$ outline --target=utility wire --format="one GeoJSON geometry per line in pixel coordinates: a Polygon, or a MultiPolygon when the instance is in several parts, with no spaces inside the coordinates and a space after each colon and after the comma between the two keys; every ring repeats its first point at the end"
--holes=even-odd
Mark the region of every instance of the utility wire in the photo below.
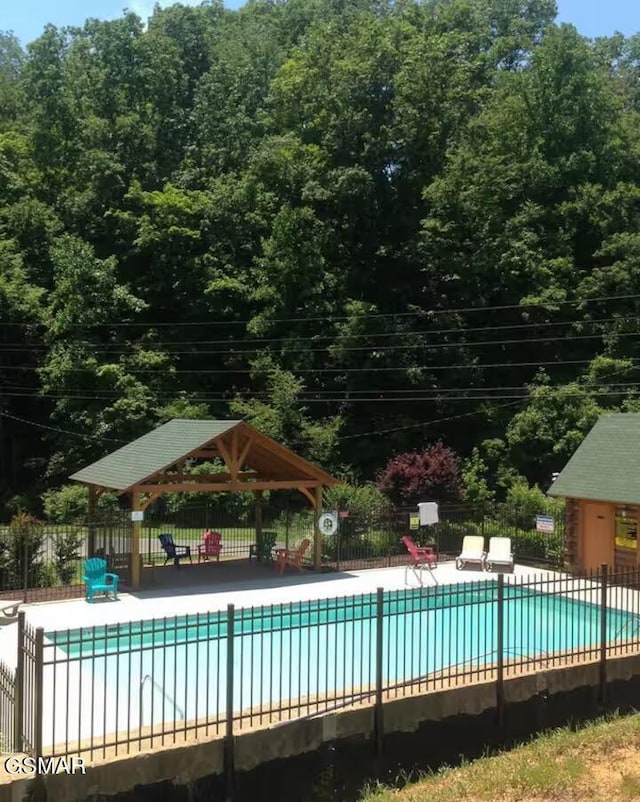
{"type": "Polygon", "coordinates": [[[52,431],[57,433],[66,434],[86,440],[112,442],[120,444],[125,444],[129,441],[124,441],[112,438],[101,436],[93,436],[45,425],[19,417],[3,411],[0,411],[0,416],[9,419],[42,429],[52,431]]]}
{"type": "MultiPolygon", "coordinates": [[[[615,323],[638,322],[637,316],[624,317],[614,316],[614,317],[585,320],[574,319],[560,321],[506,325],[470,327],[461,326],[447,329],[411,330],[391,332],[379,332],[357,333],[345,335],[348,339],[379,338],[396,338],[414,336],[426,336],[463,333],[530,329],[563,326],[590,325],[617,322],[615,323]]],[[[134,346],[152,349],[159,347],[184,346],[227,345],[235,341],[239,346],[245,343],[256,345],[295,341],[302,342],[328,340],[335,341],[337,334],[328,335],[293,336],[270,338],[252,338],[241,340],[232,340],[228,338],[212,340],[159,341],[137,342],[134,346]]],[[[128,354],[133,344],[120,342],[111,344],[99,343],[83,343],[82,346],[93,353],[111,353],[120,350],[128,354]]],[[[51,347],[41,342],[28,347],[23,343],[0,343],[0,351],[27,352],[49,351],[51,347]]],[[[229,349],[200,351],[202,353],[228,353],[229,349]]],[[[171,354],[193,353],[191,350],[181,351],[172,350],[167,352],[171,354]]],[[[340,350],[350,350],[349,346],[340,350]]]]}
{"type": "MultiPolygon", "coordinates": [[[[340,440],[349,440],[358,438],[362,438],[401,431],[406,431],[460,419],[477,415],[486,412],[483,408],[469,412],[437,419],[399,427],[382,429],[378,429],[374,431],[350,435],[342,436],[340,440]]],[[[523,404],[521,400],[517,400],[498,405],[495,409],[501,409],[523,404]]]]}
{"type": "MultiPolygon", "coordinates": [[[[427,351],[456,348],[461,349],[489,346],[519,345],[552,341],[558,340],[557,336],[551,335],[547,337],[526,338],[473,342],[441,343],[384,347],[359,347],[343,350],[366,351],[382,353],[387,350],[401,350],[405,351],[418,349],[427,351]]],[[[417,369],[417,366],[408,365],[390,368],[372,366],[368,368],[333,368],[303,369],[291,371],[297,373],[339,373],[357,371],[402,370],[417,369]]],[[[233,373],[246,374],[254,369],[249,366],[241,369],[175,369],[171,366],[171,374],[202,374],[207,375],[233,373]]],[[[562,338],[563,343],[599,339],[609,336],[604,333],[588,335],[571,335],[562,338]]],[[[167,366],[161,365],[153,368],[126,370],[131,375],[151,374],[166,372],[167,366]]],[[[35,371],[43,369],[35,366],[8,366],[0,366],[0,370],[12,370],[35,371]]],[[[99,365],[94,368],[83,368],[75,367],[66,369],[64,373],[94,372],[105,365],[99,365]]],[[[640,336],[640,332],[616,332],[613,336],[620,339],[640,336]]],[[[214,352],[218,355],[239,356],[247,352],[236,352],[232,350],[214,352]]],[[[306,349],[300,353],[325,352],[326,348],[319,349],[306,349]]],[[[429,366],[421,366],[425,370],[430,370],[429,366]]]]}
{"type": "MultiPolygon", "coordinates": [[[[312,396],[298,396],[296,400],[302,404],[317,403],[335,403],[344,404],[367,403],[401,403],[405,404],[419,402],[456,402],[465,401],[470,402],[512,399],[527,399],[531,397],[529,392],[514,390],[510,392],[499,388],[480,388],[475,392],[483,394],[445,394],[434,391],[428,395],[418,395],[399,398],[377,396],[350,398],[348,394],[328,397],[312,396]]],[[[24,398],[72,401],[102,401],[107,402],[122,398],[122,393],[115,393],[108,396],[89,393],[72,395],[52,393],[41,394],[12,392],[14,393],[2,393],[4,398],[24,398]]],[[[577,395],[586,394],[605,397],[624,395],[627,388],[640,386],[640,383],[620,385],[622,389],[606,391],[595,388],[590,389],[581,385],[570,389],[568,384],[563,387],[548,387],[552,390],[567,390],[567,395],[577,395]]],[[[193,403],[204,402],[227,402],[236,400],[236,396],[218,397],[196,394],[189,400],[193,403]]],[[[257,397],[251,392],[247,398],[240,396],[238,400],[243,401],[254,399],[265,402],[271,401],[270,397],[257,397]]],[[[164,396],[164,400],[172,400],[176,394],[164,396]]]]}
{"type": "MultiPolygon", "coordinates": [[[[513,304],[469,307],[453,307],[442,309],[418,310],[411,312],[367,313],[337,316],[329,315],[312,317],[282,318],[269,319],[269,323],[286,323],[324,321],[334,322],[344,320],[378,319],[441,315],[461,313],[470,313],[538,308],[545,309],[551,307],[570,306],[607,301],[636,299],[640,298],[640,294],[627,294],[615,296],[603,296],[572,300],[513,304]]],[[[247,325],[255,320],[255,317],[247,320],[222,321],[209,319],[201,321],[173,321],[153,322],[113,321],[101,323],[95,323],[90,326],[79,324],[73,328],[144,327],[150,329],[161,327],[169,327],[178,328],[194,326],[207,327],[212,326],[247,325]]],[[[8,322],[2,325],[22,327],[34,327],[33,323],[8,322]]]]}

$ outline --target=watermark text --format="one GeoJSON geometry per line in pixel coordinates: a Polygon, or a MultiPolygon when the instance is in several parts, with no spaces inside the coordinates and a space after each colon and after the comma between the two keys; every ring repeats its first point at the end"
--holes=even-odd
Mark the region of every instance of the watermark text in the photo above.
{"type": "Polygon", "coordinates": [[[3,759],[3,768],[9,775],[18,776],[27,776],[57,774],[86,774],[86,767],[83,757],[61,757],[57,758],[51,757],[27,757],[11,756],[3,759]]]}

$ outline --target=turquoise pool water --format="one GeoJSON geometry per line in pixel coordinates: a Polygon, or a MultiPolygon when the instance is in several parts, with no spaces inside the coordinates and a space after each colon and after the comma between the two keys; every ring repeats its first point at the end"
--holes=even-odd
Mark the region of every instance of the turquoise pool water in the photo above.
{"type": "MultiPolygon", "coordinates": [[[[119,730],[125,720],[128,726],[223,715],[227,707],[228,618],[225,612],[47,633],[48,641],[67,655],[58,657],[78,674],[65,693],[77,693],[109,724],[119,730]]],[[[365,596],[235,610],[233,626],[233,710],[244,710],[322,696],[346,694],[371,687],[376,677],[377,596],[365,596]]],[[[383,597],[382,653],[384,683],[389,684],[495,662],[497,642],[497,583],[491,581],[385,593],[383,597]]],[[[600,640],[600,611],[599,606],[504,584],[504,651],[507,659],[596,647],[600,640]]],[[[607,626],[612,639],[635,619],[629,613],[608,609],[607,626]]]]}

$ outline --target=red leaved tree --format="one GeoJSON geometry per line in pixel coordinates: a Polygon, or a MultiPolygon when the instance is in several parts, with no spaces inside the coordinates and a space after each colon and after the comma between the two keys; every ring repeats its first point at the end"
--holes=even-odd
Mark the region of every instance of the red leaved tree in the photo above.
{"type": "Polygon", "coordinates": [[[391,459],[377,476],[377,486],[394,504],[414,504],[426,500],[434,500],[440,502],[461,500],[462,494],[462,485],[459,473],[459,464],[457,456],[453,450],[439,442],[421,451],[406,452],[391,459]]]}

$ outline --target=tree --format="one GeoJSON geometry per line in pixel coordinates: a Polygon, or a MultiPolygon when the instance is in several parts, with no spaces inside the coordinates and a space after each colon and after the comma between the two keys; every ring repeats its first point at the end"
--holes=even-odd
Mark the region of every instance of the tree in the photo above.
{"type": "Polygon", "coordinates": [[[268,358],[261,361],[254,366],[255,373],[261,376],[264,382],[267,396],[266,400],[236,398],[230,404],[230,414],[241,417],[261,431],[307,459],[329,469],[336,459],[341,421],[339,417],[322,421],[314,421],[306,415],[307,410],[300,400],[300,395],[304,387],[303,382],[292,374],[277,368],[268,358]]]}
{"type": "Polygon", "coordinates": [[[457,501],[461,499],[462,489],[457,455],[449,448],[439,442],[423,450],[404,453],[390,459],[377,476],[377,486],[394,504],[416,504],[420,501],[433,499],[439,502],[457,501]]]}

